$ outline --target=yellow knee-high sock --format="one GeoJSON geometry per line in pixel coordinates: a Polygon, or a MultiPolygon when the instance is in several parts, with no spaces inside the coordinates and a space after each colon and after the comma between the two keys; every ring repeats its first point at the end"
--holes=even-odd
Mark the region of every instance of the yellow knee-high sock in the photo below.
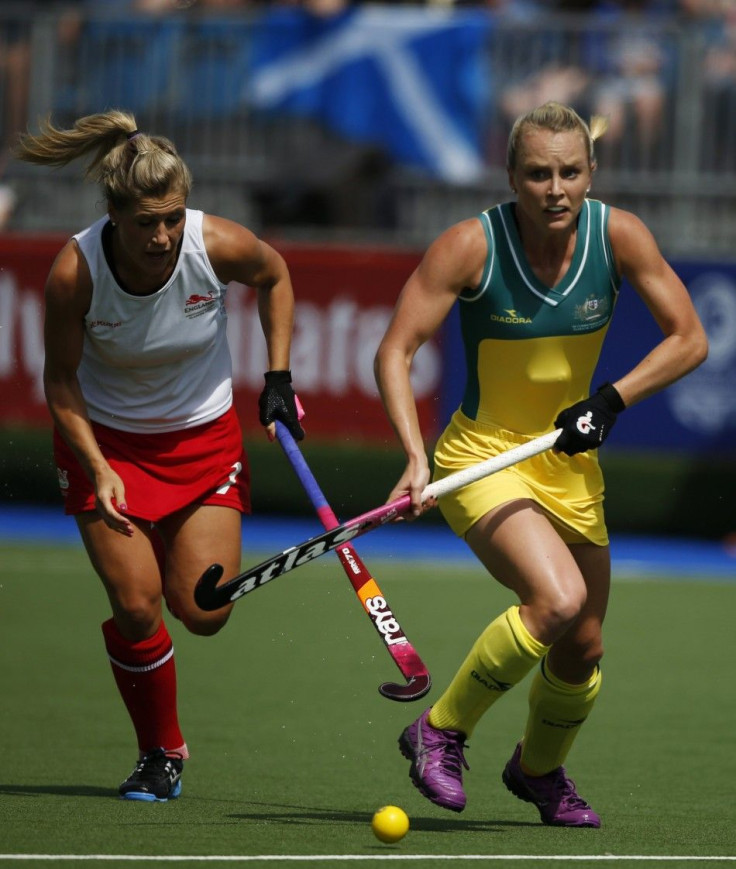
{"type": "Polygon", "coordinates": [[[533,680],[529,696],[529,714],[523,740],[521,760],[524,768],[532,774],[543,775],[563,765],[582,724],[590,713],[600,689],[602,678],[598,665],[588,681],[582,684],[570,684],[562,681],[551,672],[545,658],[533,680]]]}
{"type": "Polygon", "coordinates": [[[460,731],[469,737],[482,716],[493,703],[525,676],[549,649],[531,635],[520,618],[518,606],[512,606],[490,624],[476,641],[467,657],[444,693],[432,707],[429,717],[429,723],[436,728],[460,731]]]}

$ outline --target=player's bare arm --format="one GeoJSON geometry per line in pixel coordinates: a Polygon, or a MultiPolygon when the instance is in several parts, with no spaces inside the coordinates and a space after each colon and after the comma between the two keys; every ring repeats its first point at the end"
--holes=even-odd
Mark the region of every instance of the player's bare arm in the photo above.
{"type": "Polygon", "coordinates": [[[701,364],[707,356],[707,337],[685,286],[662,255],[652,234],[637,216],[621,210],[612,208],[609,224],[609,234],[619,273],[629,281],[646,305],[664,335],[664,339],[631,371],[614,384],[627,406],[638,402],[671,384],[701,364]]]}
{"type": "Polygon", "coordinates": [[[256,289],[259,317],[266,344],[268,362],[266,378],[266,387],[259,400],[259,416],[270,441],[274,441],[276,436],[271,399],[275,393],[285,392],[286,397],[276,397],[280,417],[289,427],[293,435],[298,438],[304,437],[304,432],[299,423],[289,371],[294,312],[294,294],[286,262],[277,251],[254,235],[250,230],[225,218],[206,214],[203,225],[204,237],[208,256],[219,279],[223,282],[236,281],[256,289]]]}
{"type": "Polygon", "coordinates": [[[219,279],[225,283],[235,281],[253,287],[257,293],[259,315],[266,341],[270,370],[288,369],[289,364],[294,304],[293,291],[286,263],[278,252],[246,228],[230,220],[212,215],[206,215],[203,227],[208,256],[219,279]]]}
{"type": "Polygon", "coordinates": [[[59,254],[49,275],[45,289],[45,344],[44,389],[51,414],[60,433],[78,457],[82,466],[95,487],[99,509],[106,522],[116,530],[127,535],[132,534],[132,526],[128,519],[119,513],[114,504],[123,504],[125,500],[124,484],[117,474],[112,470],[100,451],[93,433],[77,377],[84,339],[84,319],[91,300],[92,284],[87,265],[75,242],[71,240],[59,254]]]}
{"type": "Polygon", "coordinates": [[[431,244],[418,267],[409,278],[398,299],[390,324],[376,355],[375,364],[376,381],[389,419],[407,456],[407,468],[389,496],[391,500],[406,492],[411,493],[414,515],[419,515],[422,509],[420,496],[429,479],[429,466],[420,429],[410,381],[411,363],[417,351],[439,328],[463,289],[469,286],[476,286],[480,280],[487,250],[484,232],[478,219],[470,219],[450,227],[431,244]]]}

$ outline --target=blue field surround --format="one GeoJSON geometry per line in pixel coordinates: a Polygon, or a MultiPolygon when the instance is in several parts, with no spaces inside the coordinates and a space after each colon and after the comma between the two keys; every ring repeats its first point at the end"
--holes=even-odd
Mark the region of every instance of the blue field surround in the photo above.
{"type": "MultiPolygon", "coordinates": [[[[612,536],[611,547],[614,578],[624,579],[630,576],[652,576],[676,579],[711,579],[719,581],[736,581],[736,546],[724,542],[677,538],[658,538],[620,534],[612,536]]],[[[469,549],[443,524],[420,520],[401,522],[379,528],[356,539],[354,545],[361,555],[382,560],[408,560],[438,564],[458,563],[471,566],[477,563],[469,549]]],[[[49,545],[81,545],[75,522],[58,508],[29,505],[10,505],[0,503],[0,545],[35,543],[49,545]]],[[[252,516],[243,518],[244,561],[249,561],[249,553],[271,555],[307,540],[324,530],[317,519],[286,516],[252,516]]]]}

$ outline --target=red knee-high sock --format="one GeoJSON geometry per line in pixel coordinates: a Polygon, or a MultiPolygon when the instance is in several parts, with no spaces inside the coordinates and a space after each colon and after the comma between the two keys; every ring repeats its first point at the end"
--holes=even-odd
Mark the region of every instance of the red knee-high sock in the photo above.
{"type": "Polygon", "coordinates": [[[173,645],[165,624],[161,622],[159,629],[152,637],[140,642],[129,642],[119,631],[112,620],[102,623],[103,636],[117,686],[130,716],[137,736],[139,750],[143,754],[161,746],[168,753],[178,753],[187,759],[188,751],[179,727],[177,707],[177,684],[173,645]]]}

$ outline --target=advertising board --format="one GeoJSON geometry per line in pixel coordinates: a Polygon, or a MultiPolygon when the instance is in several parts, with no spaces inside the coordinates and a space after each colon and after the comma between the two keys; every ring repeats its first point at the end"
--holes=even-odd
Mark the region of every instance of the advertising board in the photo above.
{"type": "MultiPolygon", "coordinates": [[[[398,293],[420,257],[412,252],[276,245],[288,262],[297,299],[291,361],[294,384],[307,412],[305,425],[310,435],[332,439],[392,443],[395,438],[385,417],[373,376],[373,356],[387,325],[398,293]]],[[[48,425],[49,419],[43,396],[43,285],[52,262],[65,240],[59,237],[1,236],[0,245],[0,425],[48,425]]],[[[250,288],[235,284],[228,289],[228,337],[232,353],[235,400],[246,435],[261,435],[256,406],[267,364],[266,349],[258,315],[256,293],[250,288]]],[[[418,353],[412,373],[422,428],[430,439],[437,433],[442,364],[440,338],[431,341],[418,353]]]]}
{"type": "MultiPolygon", "coordinates": [[[[295,386],[307,411],[306,426],[310,436],[349,442],[395,445],[395,439],[383,411],[373,376],[373,356],[390,318],[396,297],[421,256],[419,252],[378,249],[274,244],[288,261],[297,300],[291,362],[295,386]]],[[[707,361],[687,377],[621,415],[609,443],[614,446],[733,454],[736,444],[736,264],[704,262],[674,262],[673,266],[685,283],[709,334],[710,352],[707,361]]],[[[43,397],[43,284],[63,237],[0,236],[0,425],[47,425],[49,420],[43,397]]],[[[461,399],[464,382],[464,360],[455,309],[440,332],[418,352],[412,374],[422,430],[429,443],[436,437],[461,399]]],[[[234,284],[228,292],[228,335],[232,353],[235,399],[246,436],[258,436],[257,400],[267,363],[254,290],[234,284]]],[[[660,340],[661,332],[635,292],[624,283],[594,381],[614,380],[634,366],[660,340]]]]}

